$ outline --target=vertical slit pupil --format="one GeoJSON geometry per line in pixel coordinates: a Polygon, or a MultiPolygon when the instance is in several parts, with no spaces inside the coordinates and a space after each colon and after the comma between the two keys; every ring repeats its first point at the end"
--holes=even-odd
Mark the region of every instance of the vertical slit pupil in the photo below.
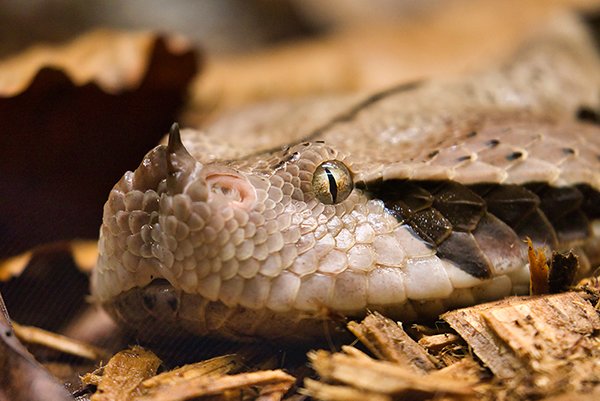
{"type": "Polygon", "coordinates": [[[326,172],[329,183],[329,188],[333,203],[335,203],[337,199],[337,194],[338,190],[337,185],[335,178],[333,174],[329,169],[330,168],[324,168],[325,172],[326,172]]]}

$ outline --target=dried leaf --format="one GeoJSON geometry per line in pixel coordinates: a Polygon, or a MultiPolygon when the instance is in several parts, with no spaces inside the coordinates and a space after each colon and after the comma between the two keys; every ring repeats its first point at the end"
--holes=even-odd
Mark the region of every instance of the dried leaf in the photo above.
{"type": "Polygon", "coordinates": [[[530,294],[533,295],[547,294],[550,292],[549,287],[549,267],[547,263],[545,254],[543,249],[535,249],[530,238],[526,239],[528,247],[528,255],[530,275],[530,294]]]}
{"type": "Polygon", "coordinates": [[[0,117],[9,133],[0,137],[0,170],[2,174],[0,189],[0,258],[15,255],[47,242],[77,238],[96,238],[106,195],[123,172],[134,167],[148,149],[155,145],[176,117],[177,110],[182,103],[187,85],[197,69],[194,53],[179,40],[159,37],[151,33],[128,33],[101,31],[88,34],[62,46],[39,46],[0,63],[0,117]]]}

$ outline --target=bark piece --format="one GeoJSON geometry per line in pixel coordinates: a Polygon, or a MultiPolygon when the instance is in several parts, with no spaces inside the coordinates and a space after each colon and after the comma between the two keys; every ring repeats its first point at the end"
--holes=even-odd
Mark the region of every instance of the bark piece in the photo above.
{"type": "Polygon", "coordinates": [[[436,369],[436,362],[435,358],[427,353],[427,351],[406,334],[401,325],[387,318],[376,312],[368,315],[361,323],[351,322],[348,325],[348,329],[377,357],[385,360],[408,366],[419,372],[426,372],[436,369]]]}

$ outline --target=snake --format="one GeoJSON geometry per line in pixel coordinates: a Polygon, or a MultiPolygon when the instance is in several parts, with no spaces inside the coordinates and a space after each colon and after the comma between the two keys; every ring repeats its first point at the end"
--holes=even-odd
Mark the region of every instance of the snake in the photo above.
{"type": "Polygon", "coordinates": [[[591,44],[577,34],[559,32],[525,44],[511,59],[500,65],[462,77],[405,83],[374,93],[343,94],[267,102],[229,113],[200,130],[172,128],[167,138],[147,154],[135,170],[126,172],[112,190],[105,205],[99,241],[99,258],[91,279],[92,295],[117,321],[139,332],[168,336],[182,335],[291,341],[304,341],[324,336],[324,325],[339,326],[340,317],[356,317],[375,310],[404,323],[434,316],[451,309],[529,292],[529,271],[525,238],[549,252],[570,250],[578,257],[578,278],[589,274],[600,262],[600,127],[597,111],[600,91],[600,62],[591,44]]]}

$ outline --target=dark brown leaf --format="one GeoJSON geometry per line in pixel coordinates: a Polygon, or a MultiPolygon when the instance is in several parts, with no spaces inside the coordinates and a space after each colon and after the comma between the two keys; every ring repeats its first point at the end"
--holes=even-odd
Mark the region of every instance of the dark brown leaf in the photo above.
{"type": "Polygon", "coordinates": [[[102,206],[111,187],[126,170],[134,168],[145,152],[157,143],[176,117],[188,83],[197,70],[197,63],[193,52],[179,41],[146,33],[135,34],[101,31],[86,35],[64,46],[52,47],[38,47],[0,63],[0,120],[4,123],[0,144],[0,257],[15,255],[42,243],[77,238],[96,238],[101,219],[102,206]]]}

